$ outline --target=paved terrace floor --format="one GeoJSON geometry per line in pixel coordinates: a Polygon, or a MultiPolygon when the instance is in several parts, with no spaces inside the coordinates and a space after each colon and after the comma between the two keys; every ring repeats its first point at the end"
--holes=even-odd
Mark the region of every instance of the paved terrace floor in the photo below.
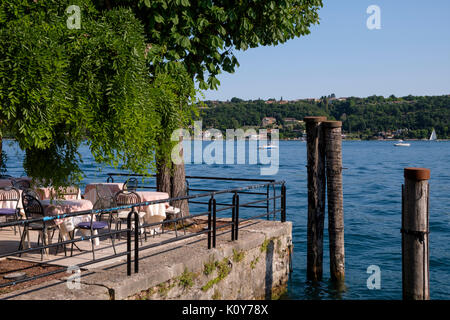
{"type": "MultiPolygon", "coordinates": [[[[68,299],[73,300],[124,299],[140,291],[155,286],[180,274],[187,268],[193,268],[198,265],[203,266],[211,254],[225,257],[233,254],[233,250],[239,250],[254,246],[258,246],[266,239],[292,233],[292,226],[291,222],[281,223],[277,221],[257,220],[251,220],[240,224],[239,240],[231,243],[229,227],[218,230],[217,235],[217,249],[207,249],[207,234],[200,235],[140,251],[139,256],[139,273],[128,277],[126,273],[126,255],[109,260],[92,264],[82,268],[81,281],[81,290],[71,290],[67,288],[66,278],[55,280],[28,288],[23,289],[0,296],[0,300],[9,299],[30,300],[28,299],[60,300],[68,299]]],[[[88,239],[77,243],[81,251],[75,249],[71,258],[69,249],[67,257],[62,250],[56,256],[53,248],[43,262],[61,266],[74,266],[92,260],[91,244],[88,239]]],[[[19,242],[19,234],[14,235],[14,231],[10,229],[2,229],[0,233],[0,252],[17,250],[19,242]]],[[[96,260],[114,254],[109,238],[101,238],[99,246],[95,247],[96,260]]],[[[163,234],[148,237],[143,246],[175,238],[174,230],[165,230],[163,234]]],[[[41,262],[40,250],[31,253],[23,254],[20,259],[28,261],[41,262]]],[[[117,253],[124,252],[126,248],[126,239],[115,241],[117,253]]],[[[36,246],[38,232],[30,232],[31,247],[36,246]]],[[[178,237],[185,235],[182,229],[178,231],[178,237]]],[[[54,241],[58,239],[55,232],[54,241]]]]}
{"type": "MultiPolygon", "coordinates": [[[[43,255],[43,259],[41,261],[41,250],[36,250],[24,253],[20,257],[21,260],[68,267],[81,265],[85,263],[93,261],[92,247],[90,240],[83,240],[75,243],[77,247],[74,246],[72,256],[71,253],[71,244],[67,244],[65,252],[62,246],[49,248],[48,253],[43,255]]],[[[20,239],[19,231],[15,233],[12,228],[2,228],[0,231],[0,254],[2,254],[18,250],[20,239]]],[[[114,251],[111,240],[109,235],[102,236],[106,231],[101,230],[99,245],[94,246],[96,260],[101,260],[102,258],[114,255],[114,251]]],[[[143,236],[139,246],[145,246],[176,238],[176,232],[166,228],[162,234],[158,228],[158,232],[154,236],[147,232],[147,239],[143,236]]],[[[124,261],[126,261],[126,255],[114,258],[87,265],[82,268],[86,269],[94,269],[124,261]]],[[[127,250],[126,232],[124,232],[119,239],[115,238],[114,242],[117,255],[127,250]]],[[[29,237],[31,248],[39,246],[37,244],[39,232],[35,231],[29,231],[29,237]]],[[[58,231],[56,230],[52,238],[52,243],[57,243],[58,237],[58,231]]],[[[177,231],[178,237],[185,235],[183,229],[177,231]]],[[[75,236],[75,239],[79,239],[82,234],[78,231],[75,236]]],[[[134,233],[133,231],[132,242],[132,251],[134,248],[134,233]]],[[[112,231],[115,231],[115,224],[112,224],[112,231]]],[[[17,254],[13,257],[19,258],[17,254]]]]}

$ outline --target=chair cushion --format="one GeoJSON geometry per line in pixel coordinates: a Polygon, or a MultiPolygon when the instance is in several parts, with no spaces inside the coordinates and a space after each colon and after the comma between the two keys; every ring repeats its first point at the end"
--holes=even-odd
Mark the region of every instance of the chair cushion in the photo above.
{"type": "MultiPolygon", "coordinates": [[[[94,221],[92,224],[92,229],[102,229],[108,226],[108,223],[104,221],[94,221]]],[[[77,225],[78,228],[83,229],[90,229],[91,227],[91,222],[89,221],[85,221],[87,222],[82,222],[77,225]]]]}
{"type": "Polygon", "coordinates": [[[15,215],[16,211],[16,209],[8,208],[0,208],[0,215],[5,215],[9,216],[11,215],[15,215]]]}

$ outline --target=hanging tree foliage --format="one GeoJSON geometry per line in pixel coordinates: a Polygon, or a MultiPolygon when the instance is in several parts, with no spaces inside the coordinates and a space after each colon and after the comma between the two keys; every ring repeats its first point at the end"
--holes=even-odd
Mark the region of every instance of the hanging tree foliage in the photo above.
{"type": "MultiPolygon", "coordinates": [[[[0,79],[0,116],[2,120],[2,127],[12,133],[26,153],[24,165],[27,174],[47,184],[62,185],[79,182],[83,176],[80,166],[82,160],[78,148],[85,138],[96,161],[140,173],[146,173],[153,170],[158,137],[164,131],[157,108],[166,103],[170,104],[180,89],[171,75],[162,73],[151,79],[148,70],[148,61],[152,58],[147,49],[143,26],[129,9],[119,8],[100,13],[88,0],[72,1],[4,2],[0,5],[0,79]],[[68,29],[67,24],[68,16],[65,11],[69,5],[79,5],[82,13],[82,29],[68,29]]],[[[183,99],[192,94],[193,83],[183,99]]],[[[183,75],[183,70],[178,70],[179,74],[183,75]]]]}
{"type": "Polygon", "coordinates": [[[234,50],[244,50],[262,45],[275,45],[309,33],[310,26],[318,22],[318,9],[323,5],[321,0],[252,1],[204,0],[193,1],[181,0],[32,0],[3,0],[0,5],[0,129],[12,133],[26,153],[24,165],[28,174],[40,180],[58,185],[80,181],[82,174],[80,168],[81,158],[76,149],[85,138],[97,162],[119,166],[138,173],[147,173],[154,168],[156,152],[160,157],[172,146],[168,139],[172,129],[184,125],[192,112],[190,101],[195,95],[192,79],[198,81],[200,89],[217,88],[219,82],[216,77],[222,71],[233,72],[238,65],[234,50]],[[81,29],[68,29],[67,24],[68,15],[65,11],[70,4],[79,6],[82,14],[81,29]]]}

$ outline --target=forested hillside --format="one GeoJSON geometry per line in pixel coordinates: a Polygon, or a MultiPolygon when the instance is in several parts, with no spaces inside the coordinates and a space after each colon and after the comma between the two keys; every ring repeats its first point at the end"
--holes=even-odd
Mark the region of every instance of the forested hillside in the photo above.
{"type": "Polygon", "coordinates": [[[383,133],[389,132],[396,137],[409,138],[427,138],[434,128],[439,139],[450,138],[450,95],[436,96],[408,96],[399,98],[394,96],[387,98],[380,96],[372,96],[365,98],[352,97],[335,99],[334,94],[320,99],[288,101],[260,100],[246,101],[236,98],[226,102],[218,101],[206,101],[207,107],[201,110],[200,115],[204,127],[213,127],[223,131],[228,128],[240,128],[249,126],[256,127],[262,127],[262,118],[271,116],[277,120],[272,126],[280,128],[280,132],[288,132],[284,122],[284,118],[294,118],[301,121],[305,115],[323,115],[331,119],[343,121],[343,131],[352,136],[363,138],[372,138],[383,133]]]}

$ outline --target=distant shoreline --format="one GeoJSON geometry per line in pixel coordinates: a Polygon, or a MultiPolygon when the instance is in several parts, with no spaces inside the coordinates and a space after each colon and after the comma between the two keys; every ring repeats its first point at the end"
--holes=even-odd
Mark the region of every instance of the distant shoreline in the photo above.
{"type": "MultiPolygon", "coordinates": [[[[386,142],[397,142],[400,140],[398,139],[347,139],[343,138],[342,141],[370,141],[377,142],[381,141],[386,142]]],[[[300,138],[294,139],[285,138],[283,139],[277,139],[280,141],[299,141],[306,142],[306,140],[298,139],[300,138]]],[[[187,141],[214,141],[216,140],[212,140],[192,139],[185,138],[182,140],[187,141]]],[[[431,141],[427,139],[401,139],[404,141],[431,141]]],[[[444,141],[442,142],[450,141],[450,139],[438,139],[436,140],[437,142],[444,141]]],[[[270,139],[262,140],[256,140],[244,139],[247,141],[270,141],[270,139]]],[[[14,141],[17,139],[11,138],[4,138],[1,140],[5,140],[14,141]]],[[[226,138],[221,140],[226,141],[226,138]]]]}

